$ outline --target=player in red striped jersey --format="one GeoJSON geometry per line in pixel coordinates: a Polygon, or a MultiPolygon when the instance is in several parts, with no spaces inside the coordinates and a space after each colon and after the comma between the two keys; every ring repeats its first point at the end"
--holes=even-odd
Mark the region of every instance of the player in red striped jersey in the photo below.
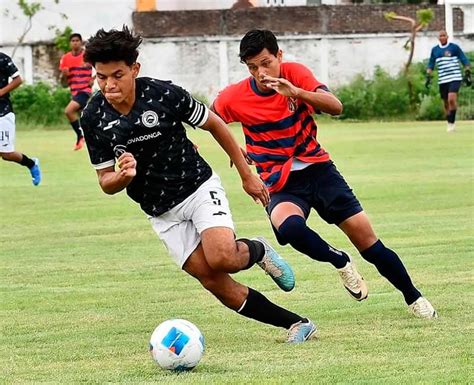
{"type": "Polygon", "coordinates": [[[71,100],[64,110],[65,114],[77,136],[74,150],[79,150],[83,147],[84,139],[78,116],[78,112],[85,107],[91,95],[94,78],[92,75],[92,66],[84,61],[83,57],[84,53],[83,43],[81,35],[77,33],[73,33],[70,37],[70,45],[71,51],[62,56],[59,67],[61,71],[63,79],[67,82],[72,96],[71,100]]]}
{"type": "Polygon", "coordinates": [[[321,112],[336,115],[342,113],[342,104],[328,89],[325,85],[319,82],[308,68],[298,63],[283,62],[281,50],[273,33],[267,30],[252,30],[245,35],[240,44],[240,61],[247,65],[251,77],[229,86],[220,93],[211,108],[222,117],[225,122],[241,122],[245,136],[246,146],[244,153],[248,160],[256,165],[257,170],[270,192],[270,202],[266,208],[274,231],[280,244],[289,244],[297,250],[313,259],[331,263],[338,271],[345,287],[351,296],[358,301],[364,300],[368,294],[367,286],[348,254],[331,246],[307,225],[306,221],[312,208],[328,223],[336,225],[346,234],[365,260],[375,265],[379,272],[401,291],[409,308],[416,316],[429,319],[438,317],[436,311],[414,286],[402,262],[396,253],[385,246],[377,237],[367,216],[353,192],[317,140],[317,127],[312,117],[313,112],[321,112]]]}

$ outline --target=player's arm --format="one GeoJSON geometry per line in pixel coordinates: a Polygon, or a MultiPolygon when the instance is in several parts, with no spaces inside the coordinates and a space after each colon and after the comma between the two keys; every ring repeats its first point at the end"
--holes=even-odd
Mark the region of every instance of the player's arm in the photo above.
{"type": "Polygon", "coordinates": [[[121,191],[128,186],[135,176],[136,174],[136,161],[131,153],[125,152],[118,159],[118,170],[115,169],[115,166],[111,166],[103,169],[96,170],[98,177],[99,183],[103,191],[107,194],[113,195],[121,191]]]}
{"type": "Polygon", "coordinates": [[[0,97],[12,91],[21,85],[23,81],[21,77],[22,76],[17,75],[19,76],[14,77],[11,82],[6,85],[5,87],[1,88],[0,89],[0,97]]]}
{"type": "Polygon", "coordinates": [[[431,51],[430,57],[427,68],[426,67],[426,72],[430,77],[432,74],[433,70],[435,66],[436,60],[435,50],[434,47],[431,51]]]}
{"type": "MultiPolygon", "coordinates": [[[[239,146],[241,152],[248,165],[254,165],[254,161],[249,157],[245,149],[239,146]]],[[[223,120],[222,118],[216,110],[215,106],[215,102],[213,102],[209,107],[210,111],[214,112],[215,114],[223,120]]],[[[233,167],[233,162],[231,158],[230,161],[230,167],[233,167]]]]}
{"type": "Polygon", "coordinates": [[[243,155],[240,147],[225,123],[218,115],[211,111],[210,110],[208,120],[200,127],[203,129],[210,132],[219,144],[229,156],[231,160],[238,170],[242,183],[244,189],[256,202],[260,201],[265,206],[269,203],[269,195],[268,191],[263,183],[257,175],[253,174],[246,161],[243,155]]]}
{"type": "Polygon", "coordinates": [[[331,93],[319,88],[315,91],[310,91],[294,86],[289,80],[282,78],[276,78],[268,76],[264,76],[263,81],[270,87],[282,95],[299,99],[312,106],[314,110],[319,111],[333,115],[338,115],[342,113],[342,104],[336,96],[331,93]]]}

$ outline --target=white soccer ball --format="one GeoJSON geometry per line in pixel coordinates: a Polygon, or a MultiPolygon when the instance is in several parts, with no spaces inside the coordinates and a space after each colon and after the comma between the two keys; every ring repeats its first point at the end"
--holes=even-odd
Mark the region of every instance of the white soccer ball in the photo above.
{"type": "Polygon", "coordinates": [[[202,357],[205,349],[204,338],[200,331],[195,325],[188,321],[181,319],[174,319],[165,321],[156,327],[150,338],[150,352],[154,361],[163,369],[181,371],[192,369],[198,364],[202,357]]]}

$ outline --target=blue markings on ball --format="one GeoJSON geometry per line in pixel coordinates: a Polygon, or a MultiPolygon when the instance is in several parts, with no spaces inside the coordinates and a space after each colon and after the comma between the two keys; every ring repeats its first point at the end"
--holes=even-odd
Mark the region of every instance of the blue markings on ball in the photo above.
{"type": "Polygon", "coordinates": [[[188,342],[189,342],[190,338],[180,330],[174,327],[172,327],[165,336],[160,343],[164,346],[169,350],[179,356],[181,352],[188,342]]]}

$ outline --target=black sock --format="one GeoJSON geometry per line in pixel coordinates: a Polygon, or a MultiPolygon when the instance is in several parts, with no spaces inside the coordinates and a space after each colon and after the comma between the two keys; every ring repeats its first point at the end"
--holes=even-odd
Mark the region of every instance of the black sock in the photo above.
{"type": "Polygon", "coordinates": [[[457,110],[451,110],[448,112],[447,119],[448,123],[455,123],[456,114],[457,110]]]}
{"type": "Polygon", "coordinates": [[[29,168],[30,170],[35,164],[35,162],[24,154],[22,154],[22,161],[21,159],[20,164],[24,166],[29,168]]]}
{"type": "Polygon", "coordinates": [[[407,304],[411,304],[421,296],[421,293],[416,289],[411,280],[410,277],[398,255],[393,251],[389,249],[379,240],[376,243],[364,251],[361,252],[362,257],[375,266],[382,276],[384,276],[394,286],[401,291],[407,304]]]}
{"type": "Polygon", "coordinates": [[[265,253],[265,249],[263,244],[260,242],[255,240],[251,240],[244,238],[240,238],[242,239],[237,239],[237,242],[242,242],[246,244],[248,246],[249,250],[249,261],[247,266],[242,269],[244,270],[248,269],[251,267],[257,262],[261,261],[265,253]]]}
{"type": "Polygon", "coordinates": [[[294,215],[287,218],[281,225],[278,230],[279,233],[293,248],[315,260],[331,263],[335,268],[343,268],[349,261],[349,257],[345,253],[334,248],[327,243],[315,232],[308,227],[304,218],[298,215],[294,215]]]}
{"type": "Polygon", "coordinates": [[[78,142],[81,137],[82,139],[83,134],[81,129],[79,120],[74,120],[76,121],[70,122],[71,126],[75,132],[77,136],[77,140],[78,142]]]}
{"type": "Polygon", "coordinates": [[[249,289],[248,297],[242,306],[237,312],[242,315],[267,324],[288,329],[294,324],[300,321],[308,322],[307,320],[294,313],[291,312],[271,302],[264,296],[260,293],[250,288],[249,289]]]}

